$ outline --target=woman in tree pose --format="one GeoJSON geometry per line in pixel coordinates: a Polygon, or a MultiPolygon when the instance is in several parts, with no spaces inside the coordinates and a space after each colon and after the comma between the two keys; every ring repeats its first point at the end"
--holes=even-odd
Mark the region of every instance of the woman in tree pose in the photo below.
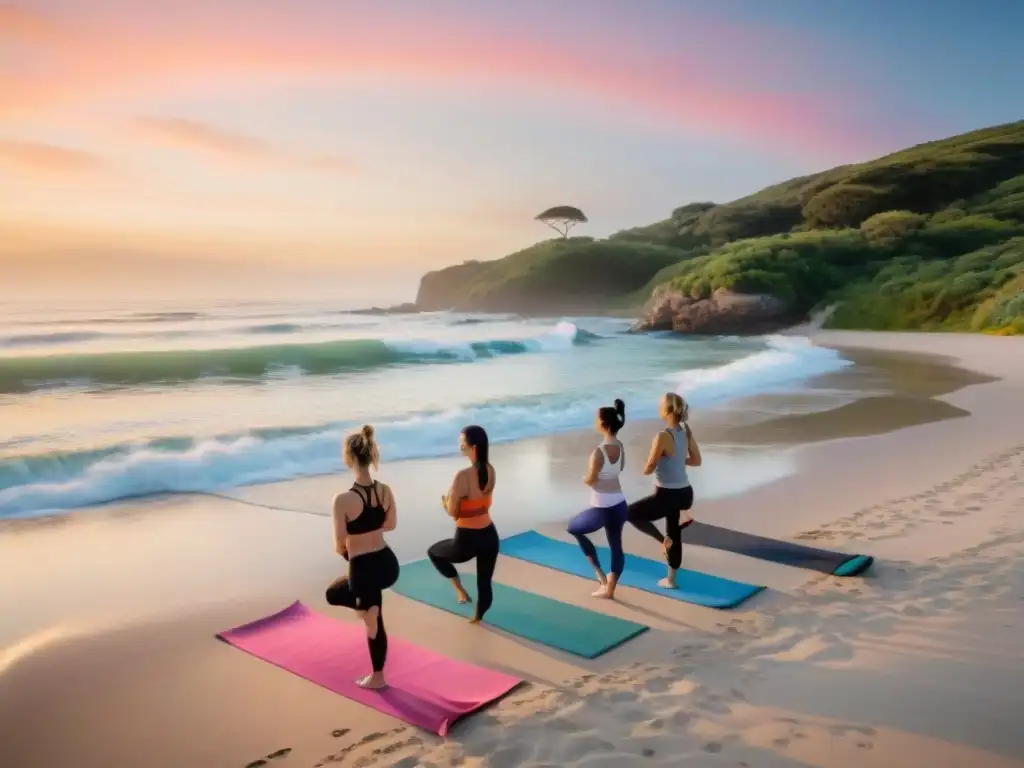
{"type": "Polygon", "coordinates": [[[682,550],[681,531],[694,520],[687,514],[683,521],[681,515],[692,508],[694,497],[687,471],[688,466],[700,466],[702,462],[700,448],[688,424],[689,407],[681,395],[671,392],[664,395],[661,402],[660,414],[668,426],[655,436],[643,475],[655,475],[655,492],[629,505],[628,519],[637,529],[662,543],[668,564],[667,576],[658,582],[661,587],[676,589],[676,575],[681,564],[682,550]],[[653,522],[665,518],[666,535],[658,531],[653,522]]]}
{"type": "Polygon", "coordinates": [[[622,531],[627,518],[628,509],[619,478],[625,463],[624,447],[617,437],[625,422],[625,406],[622,400],[616,399],[613,406],[600,407],[596,413],[595,428],[604,438],[591,454],[587,473],[583,482],[591,487],[590,506],[571,520],[566,530],[576,538],[584,554],[593,566],[600,587],[592,596],[607,599],[614,599],[615,588],[624,568],[624,554],[622,546],[622,531]],[[587,536],[604,527],[611,554],[609,575],[602,569],[596,549],[587,536]]]}
{"type": "Polygon", "coordinates": [[[441,575],[452,582],[458,603],[471,602],[470,597],[463,586],[454,564],[476,559],[477,604],[471,623],[479,623],[491,606],[493,599],[492,579],[500,547],[498,533],[489,513],[496,480],[495,468],[489,463],[489,441],[486,431],[480,426],[472,425],[464,428],[460,436],[460,449],[471,465],[455,473],[449,492],[442,499],[442,504],[449,515],[455,520],[456,528],[454,536],[436,543],[428,548],[428,557],[441,575]]]}
{"type": "Polygon", "coordinates": [[[379,454],[372,425],[365,425],[361,430],[346,437],[343,452],[344,463],[353,471],[355,481],[351,489],[336,495],[333,506],[334,534],[336,551],[348,561],[348,573],[331,584],[325,593],[328,604],[354,609],[365,623],[372,669],[371,674],[357,681],[363,688],[378,689],[386,686],[384,671],[388,643],[382,617],[382,592],[395,584],[399,575],[399,562],[384,540],[383,532],[396,529],[396,505],[390,487],[371,478],[370,468],[378,468],[379,454]]]}

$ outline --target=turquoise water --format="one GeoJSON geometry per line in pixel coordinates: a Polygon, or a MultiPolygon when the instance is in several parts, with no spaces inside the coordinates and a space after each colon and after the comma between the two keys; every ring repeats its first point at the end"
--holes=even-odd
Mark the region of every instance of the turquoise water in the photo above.
{"type": "Polygon", "coordinates": [[[707,338],[626,334],[628,320],[585,317],[544,320],[451,313],[430,313],[389,317],[355,314],[322,304],[250,304],[199,306],[70,308],[60,311],[8,307],[0,319],[0,517],[29,516],[162,492],[215,490],[334,471],[340,467],[339,442],[345,431],[366,421],[375,424],[386,461],[452,454],[460,427],[473,422],[484,425],[495,443],[590,427],[595,408],[622,397],[632,419],[655,417],[658,396],[669,389],[682,392],[695,408],[712,407],[744,395],[789,386],[850,364],[836,353],[795,337],[707,338]]]}

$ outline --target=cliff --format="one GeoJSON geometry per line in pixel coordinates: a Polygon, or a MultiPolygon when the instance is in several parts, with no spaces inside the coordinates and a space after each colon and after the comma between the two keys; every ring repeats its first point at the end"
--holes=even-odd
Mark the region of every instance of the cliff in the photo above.
{"type": "Polygon", "coordinates": [[[619,232],[604,240],[581,238],[548,241],[492,262],[471,262],[425,275],[416,302],[417,308],[562,313],[629,307],[642,317],[636,329],[670,328],[687,333],[760,333],[766,328],[806,319],[814,309],[835,303],[826,327],[881,329],[973,330],[997,333],[1024,333],[1024,120],[920,145],[868,162],[796,178],[727,204],[700,202],[680,206],[664,221],[619,232]]]}
{"type": "Polygon", "coordinates": [[[565,314],[606,309],[610,300],[641,288],[660,270],[685,258],[686,254],[676,249],[648,243],[619,243],[608,240],[599,242],[585,236],[545,241],[499,260],[487,262],[473,261],[429,273],[422,278],[415,305],[423,311],[450,309],[468,311],[517,312],[529,314],[565,314]]]}

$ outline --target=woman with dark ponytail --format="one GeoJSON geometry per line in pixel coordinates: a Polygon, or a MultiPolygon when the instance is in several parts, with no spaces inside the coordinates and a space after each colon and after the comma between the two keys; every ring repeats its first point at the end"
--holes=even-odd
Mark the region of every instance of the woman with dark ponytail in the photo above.
{"type": "Polygon", "coordinates": [[[472,623],[479,623],[491,605],[493,598],[492,579],[499,551],[499,537],[489,513],[496,477],[494,468],[489,462],[489,443],[486,431],[480,426],[474,425],[463,428],[460,437],[460,449],[472,466],[456,472],[448,494],[442,497],[442,505],[456,523],[455,537],[437,542],[428,549],[428,557],[441,575],[451,581],[459,604],[472,601],[462,584],[454,564],[477,559],[477,603],[472,623]]]}
{"type": "Polygon", "coordinates": [[[624,554],[622,546],[622,531],[627,520],[628,509],[619,478],[624,466],[624,446],[616,436],[625,424],[625,404],[617,398],[613,407],[598,408],[594,427],[603,437],[602,443],[591,453],[588,470],[583,482],[591,487],[590,506],[571,520],[567,529],[577,540],[584,554],[593,566],[600,587],[592,596],[605,599],[613,599],[616,586],[624,567],[624,554]],[[611,554],[610,571],[607,575],[601,566],[596,549],[587,536],[604,527],[611,554]]]}

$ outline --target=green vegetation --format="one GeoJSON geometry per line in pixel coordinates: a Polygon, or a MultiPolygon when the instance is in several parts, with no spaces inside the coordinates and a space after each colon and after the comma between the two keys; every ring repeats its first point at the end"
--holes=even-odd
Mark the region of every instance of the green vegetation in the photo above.
{"type": "Polygon", "coordinates": [[[663,285],[703,299],[718,289],[775,295],[798,315],[836,301],[840,305],[827,324],[832,327],[883,329],[971,330],[995,333],[1024,333],[1024,125],[1023,121],[924,144],[868,162],[791,180],[728,204],[694,203],[677,208],[666,221],[619,232],[602,241],[583,238],[549,241],[494,262],[473,262],[426,275],[421,286],[421,305],[519,311],[568,311],[581,305],[636,307],[647,301],[653,289],[663,285]]]}
{"type": "Polygon", "coordinates": [[[419,308],[427,310],[457,308],[466,310],[553,313],[557,314],[575,311],[592,311],[606,307],[611,299],[635,291],[646,284],[655,273],[687,256],[679,250],[648,243],[621,243],[610,240],[597,241],[588,236],[548,240],[496,261],[484,262],[474,261],[428,273],[421,281],[416,303],[419,308]]]}

